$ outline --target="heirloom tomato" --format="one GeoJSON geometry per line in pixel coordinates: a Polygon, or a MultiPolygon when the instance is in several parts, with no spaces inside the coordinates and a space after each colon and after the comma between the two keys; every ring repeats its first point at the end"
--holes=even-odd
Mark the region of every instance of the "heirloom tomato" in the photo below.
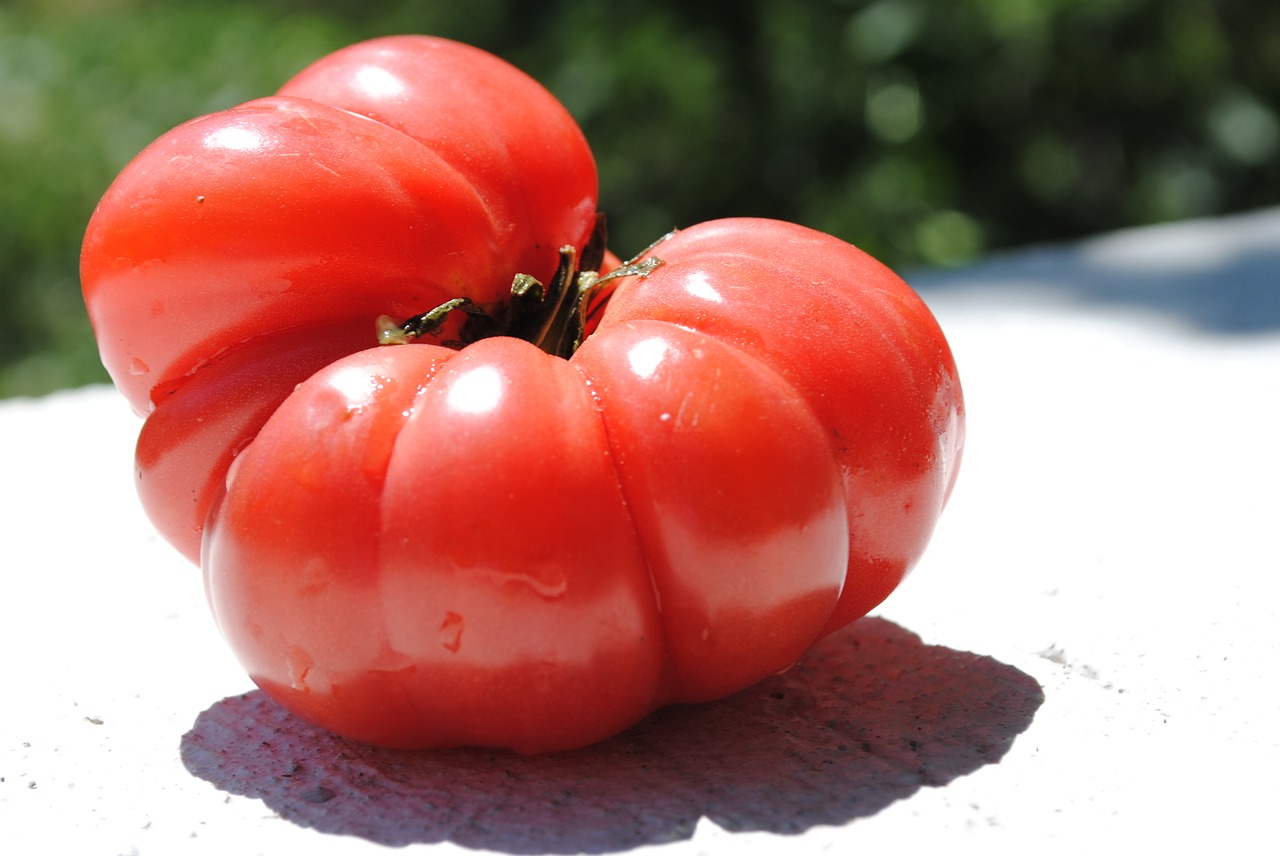
{"type": "Polygon", "coordinates": [[[137,452],[141,497],[159,532],[195,561],[205,517],[232,458],[298,381],[335,359],[369,344],[372,319],[382,314],[409,315],[461,295],[490,307],[502,301],[517,272],[550,279],[562,246],[584,246],[596,222],[597,179],[593,156],[576,122],[553,96],[523,72],[479,49],[436,37],[398,36],[363,42],[333,53],[300,72],[275,95],[192,120],[162,136],[130,163],[105,193],[88,225],[81,258],[82,287],[105,367],[136,411],[149,417],[137,452]]]}
{"type": "Polygon", "coordinates": [[[726,219],[685,228],[602,277],[590,154],[572,122],[543,90],[494,58],[437,39],[401,38],[356,45],[305,70],[277,96],[187,124],[149,148],[108,192],[85,239],[85,291],[106,364],[145,420],[137,451],[141,495],[161,531],[202,566],[214,618],[255,683],[290,710],[341,735],[390,747],[503,746],[530,753],[582,746],[618,732],[664,704],[721,698],[793,664],[813,642],[871,610],[897,585],[921,554],[954,483],[963,444],[965,411],[948,343],[925,305],[894,273],[847,243],[804,227],[770,220],[726,219]]]}

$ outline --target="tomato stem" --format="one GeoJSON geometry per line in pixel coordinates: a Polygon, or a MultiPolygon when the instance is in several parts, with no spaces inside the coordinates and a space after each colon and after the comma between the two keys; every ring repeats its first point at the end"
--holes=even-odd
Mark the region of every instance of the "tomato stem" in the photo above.
{"type": "Polygon", "coordinates": [[[664,262],[650,253],[674,232],[670,232],[616,269],[602,275],[598,272],[604,257],[606,238],[603,216],[599,218],[580,260],[576,250],[571,244],[560,248],[557,269],[550,283],[545,285],[529,274],[517,274],[512,283],[509,300],[493,314],[466,297],[453,298],[428,311],[399,322],[384,314],[376,320],[377,340],[382,345],[407,344],[423,336],[436,336],[452,313],[459,310],[467,316],[458,330],[458,339],[438,343],[449,347],[460,348],[484,338],[495,336],[510,336],[525,339],[547,352],[567,359],[576,351],[622,279],[634,276],[643,278],[664,262]]]}
{"type": "MultiPolygon", "coordinates": [[[[451,299],[429,311],[413,317],[402,323],[397,323],[389,316],[380,316],[376,322],[379,344],[404,344],[420,336],[435,334],[444,323],[449,314],[456,310],[464,312],[468,315],[468,323],[476,322],[475,326],[483,331],[496,330],[498,326],[492,317],[482,308],[465,296],[451,299]]],[[[469,339],[474,341],[485,337],[486,331],[469,339]]]]}

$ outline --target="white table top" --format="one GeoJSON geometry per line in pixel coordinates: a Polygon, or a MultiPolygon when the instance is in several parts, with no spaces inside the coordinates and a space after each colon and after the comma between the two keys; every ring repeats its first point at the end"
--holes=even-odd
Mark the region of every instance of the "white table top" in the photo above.
{"type": "Polygon", "coordinates": [[[850,852],[875,845],[1011,852],[1058,844],[1063,849],[1213,843],[1217,852],[1270,833],[1280,755],[1277,657],[1280,376],[1280,209],[1245,216],[1114,234],[1074,246],[1021,253],[961,271],[911,275],[935,310],[955,349],[969,405],[969,442],[958,488],[924,562],[875,615],[823,644],[791,672],[724,703],[662,712],[625,736],[581,752],[537,760],[484,752],[405,754],[366,749],[323,735],[283,714],[256,692],[226,651],[204,607],[200,575],[153,534],[133,494],[130,451],[139,423],[109,387],[0,403],[0,522],[4,551],[0,591],[0,842],[11,853],[358,854],[411,843],[432,852],[737,854],[850,852]]]}

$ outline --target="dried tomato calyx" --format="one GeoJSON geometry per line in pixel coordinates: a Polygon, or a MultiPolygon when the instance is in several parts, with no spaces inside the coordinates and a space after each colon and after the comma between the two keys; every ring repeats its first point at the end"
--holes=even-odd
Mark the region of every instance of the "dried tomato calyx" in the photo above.
{"type": "Polygon", "coordinates": [[[380,316],[376,322],[378,343],[384,345],[407,344],[423,336],[436,336],[454,311],[466,314],[455,339],[437,342],[448,347],[461,348],[478,340],[494,336],[508,336],[525,339],[547,352],[568,359],[582,343],[589,320],[602,311],[619,280],[633,276],[643,277],[664,262],[650,253],[669,233],[653,243],[639,255],[606,274],[598,274],[604,255],[605,229],[601,216],[580,260],[576,250],[571,244],[561,248],[556,272],[548,286],[528,274],[516,274],[512,284],[509,298],[492,313],[466,297],[453,298],[428,311],[399,322],[389,316],[380,316]]]}

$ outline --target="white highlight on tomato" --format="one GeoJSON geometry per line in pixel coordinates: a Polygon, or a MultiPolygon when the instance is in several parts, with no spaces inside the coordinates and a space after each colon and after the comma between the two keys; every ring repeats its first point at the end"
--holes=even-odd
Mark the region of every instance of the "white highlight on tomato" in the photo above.
{"type": "Polygon", "coordinates": [[[461,374],[453,383],[447,392],[447,404],[453,410],[466,413],[482,414],[494,409],[501,400],[505,386],[502,376],[496,368],[482,365],[461,374]]]}
{"type": "Polygon", "coordinates": [[[380,386],[380,378],[371,375],[360,367],[347,367],[332,373],[326,379],[329,386],[335,390],[349,407],[360,408],[369,403],[380,386]]]}
{"type": "Polygon", "coordinates": [[[628,361],[632,371],[637,375],[643,378],[651,378],[667,354],[667,344],[661,339],[654,338],[640,341],[630,349],[627,355],[628,361]]]}
{"type": "Polygon", "coordinates": [[[691,295],[711,302],[724,303],[724,298],[710,283],[706,275],[701,272],[695,272],[686,279],[685,287],[687,292],[691,295]]]}
{"type": "Polygon", "coordinates": [[[250,151],[265,148],[265,142],[261,135],[253,129],[235,125],[218,128],[204,137],[205,145],[212,148],[219,148],[237,151],[250,151]]]}
{"type": "Polygon", "coordinates": [[[366,66],[359,69],[354,75],[356,84],[359,89],[372,96],[386,98],[399,96],[405,92],[406,86],[400,78],[386,70],[375,66],[366,66]]]}

